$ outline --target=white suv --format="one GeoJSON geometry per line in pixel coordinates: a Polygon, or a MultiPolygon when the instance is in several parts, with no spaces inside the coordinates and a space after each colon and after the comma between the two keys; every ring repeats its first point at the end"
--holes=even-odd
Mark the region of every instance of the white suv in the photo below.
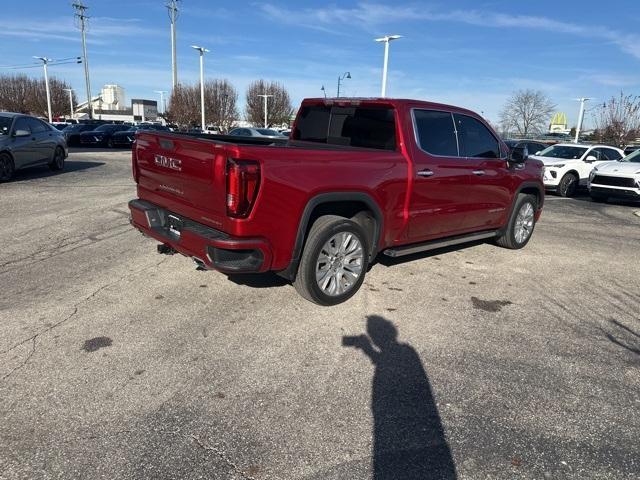
{"type": "Polygon", "coordinates": [[[555,191],[561,196],[566,197],[573,196],[579,186],[587,186],[590,172],[595,166],[604,162],[621,159],[624,155],[621,149],[604,145],[556,144],[545,149],[535,155],[531,155],[531,158],[541,160],[545,165],[544,183],[546,189],[555,191]]]}
{"type": "Polygon", "coordinates": [[[618,161],[604,163],[594,167],[590,175],[588,188],[592,199],[596,201],[606,201],[608,197],[616,197],[634,199],[640,200],[640,150],[637,150],[618,161]]]}

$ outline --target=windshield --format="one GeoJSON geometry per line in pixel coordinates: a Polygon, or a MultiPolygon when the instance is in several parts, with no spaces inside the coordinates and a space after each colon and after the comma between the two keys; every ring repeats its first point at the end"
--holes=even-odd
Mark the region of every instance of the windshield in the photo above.
{"type": "Polygon", "coordinates": [[[9,117],[0,116],[0,135],[8,135],[11,127],[12,121],[13,119],[9,117]]]}
{"type": "Polygon", "coordinates": [[[262,135],[274,136],[278,136],[279,134],[275,130],[267,129],[256,129],[256,131],[262,135]]]}
{"type": "Polygon", "coordinates": [[[105,132],[114,131],[117,126],[118,125],[109,124],[105,124],[95,128],[95,131],[100,131],[105,132]]]}
{"type": "Polygon", "coordinates": [[[588,149],[584,147],[578,147],[562,145],[554,145],[545,149],[538,154],[538,156],[554,158],[565,159],[580,159],[588,149]]]}
{"type": "Polygon", "coordinates": [[[640,163],[640,150],[635,150],[634,152],[628,155],[619,161],[622,162],[640,163]]]}

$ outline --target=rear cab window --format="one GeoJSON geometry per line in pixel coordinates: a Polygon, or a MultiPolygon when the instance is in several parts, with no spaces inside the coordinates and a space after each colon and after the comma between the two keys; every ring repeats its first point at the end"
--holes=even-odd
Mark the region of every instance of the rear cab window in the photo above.
{"type": "Polygon", "coordinates": [[[397,145],[395,116],[393,107],[373,105],[348,106],[314,105],[302,106],[291,139],[296,140],[319,143],[330,145],[339,145],[386,150],[396,150],[397,145]]]}

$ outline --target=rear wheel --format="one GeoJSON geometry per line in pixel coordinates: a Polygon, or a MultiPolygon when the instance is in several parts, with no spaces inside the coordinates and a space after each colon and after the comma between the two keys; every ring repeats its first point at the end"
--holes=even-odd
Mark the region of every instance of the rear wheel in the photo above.
{"type": "Polygon", "coordinates": [[[13,176],[15,169],[14,165],[13,160],[10,155],[4,153],[0,155],[0,182],[5,182],[10,180],[13,176]]]}
{"type": "Polygon", "coordinates": [[[566,173],[562,178],[558,186],[558,194],[563,197],[570,197],[574,195],[576,191],[579,181],[578,177],[572,173],[566,173]]]}
{"type": "Polygon", "coordinates": [[[537,203],[535,196],[524,194],[520,194],[517,198],[511,217],[504,232],[500,236],[496,238],[496,243],[504,248],[515,249],[523,248],[529,242],[535,226],[535,214],[537,203]]]}
{"type": "Polygon", "coordinates": [[[60,147],[56,147],[52,161],[48,164],[49,168],[54,171],[59,171],[64,168],[65,160],[64,150],[60,147]]]}
{"type": "Polygon", "coordinates": [[[331,215],[327,215],[319,218],[315,221],[310,231],[305,245],[294,285],[299,294],[308,300],[320,305],[335,305],[345,301],[355,294],[362,285],[368,264],[368,248],[366,235],[361,226],[353,221],[343,217],[331,215]]]}

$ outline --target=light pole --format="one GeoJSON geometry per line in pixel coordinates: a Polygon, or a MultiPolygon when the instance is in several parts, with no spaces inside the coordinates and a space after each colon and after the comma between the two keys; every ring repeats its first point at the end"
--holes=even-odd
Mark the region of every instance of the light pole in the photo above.
{"type": "Polygon", "coordinates": [[[176,43],[176,22],[178,15],[178,8],[177,6],[178,0],[169,0],[166,5],[168,11],[171,24],[171,38],[172,60],[172,86],[174,90],[178,84],[177,75],[177,66],[176,43]]]}
{"type": "Polygon", "coordinates": [[[159,94],[160,96],[160,105],[162,110],[162,114],[166,112],[166,105],[164,102],[164,94],[169,92],[165,91],[159,90],[154,91],[154,92],[159,94]]]}
{"type": "Polygon", "coordinates": [[[337,92],[337,98],[341,97],[340,96],[340,91],[341,81],[345,79],[351,79],[351,77],[350,72],[345,72],[343,75],[338,77],[337,92]]]}
{"type": "Polygon", "coordinates": [[[268,94],[270,95],[265,94],[257,95],[264,98],[264,128],[268,128],[268,121],[267,123],[268,118],[267,116],[268,102],[268,98],[275,96],[272,94],[268,94]]]}
{"type": "Polygon", "coordinates": [[[73,89],[69,88],[65,89],[63,89],[69,93],[70,108],[71,118],[72,120],[73,118],[74,111],[73,106],[73,93],[72,95],[73,89]]]}
{"type": "Polygon", "coordinates": [[[321,90],[322,91],[323,91],[324,96],[325,100],[327,98],[326,91],[324,85],[322,85],[321,90]]]}
{"type": "Polygon", "coordinates": [[[388,68],[389,42],[398,39],[402,37],[399,35],[386,35],[383,37],[375,39],[376,42],[384,42],[384,59],[382,76],[382,80],[381,97],[385,97],[386,95],[387,74],[388,68]]]}
{"type": "Polygon", "coordinates": [[[48,118],[50,124],[52,121],[52,116],[51,101],[49,84],[48,77],[48,63],[51,59],[44,57],[34,56],[33,58],[43,61],[44,74],[46,94],[48,113],[48,118]]]}
{"type": "Polygon", "coordinates": [[[584,114],[584,110],[585,102],[592,99],[593,98],[582,97],[574,100],[579,101],[580,101],[580,107],[577,126],[574,141],[574,143],[578,143],[579,135],[582,126],[584,114]]]}
{"type": "Polygon", "coordinates": [[[199,52],[200,60],[200,79],[201,101],[201,128],[203,132],[206,129],[205,124],[205,114],[204,91],[204,53],[210,51],[203,47],[192,45],[192,49],[193,48],[199,52]]]}

